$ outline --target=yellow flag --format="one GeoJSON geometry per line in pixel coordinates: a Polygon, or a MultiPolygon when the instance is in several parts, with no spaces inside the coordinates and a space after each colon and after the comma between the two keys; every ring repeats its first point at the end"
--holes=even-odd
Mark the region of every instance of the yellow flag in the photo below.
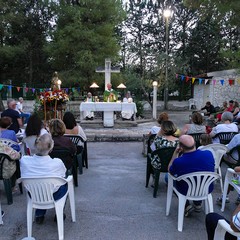
{"type": "Polygon", "coordinates": [[[192,78],[192,84],[195,82],[195,78],[192,78]]]}

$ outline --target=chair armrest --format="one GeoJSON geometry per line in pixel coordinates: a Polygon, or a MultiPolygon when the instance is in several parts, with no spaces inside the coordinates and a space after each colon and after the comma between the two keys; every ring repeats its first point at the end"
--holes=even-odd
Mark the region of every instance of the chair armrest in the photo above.
{"type": "Polygon", "coordinates": [[[238,237],[240,236],[240,232],[236,232],[231,228],[229,223],[225,222],[227,221],[223,219],[219,219],[221,220],[218,220],[218,225],[220,225],[224,230],[232,235],[233,235],[237,237],[238,237]]]}
{"type": "Polygon", "coordinates": [[[69,182],[73,181],[73,177],[74,176],[70,175],[65,179],[69,184],[69,182]]]}

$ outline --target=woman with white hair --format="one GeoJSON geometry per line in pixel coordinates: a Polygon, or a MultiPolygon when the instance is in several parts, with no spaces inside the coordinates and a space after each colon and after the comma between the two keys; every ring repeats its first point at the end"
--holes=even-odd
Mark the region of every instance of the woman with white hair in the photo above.
{"type": "Polygon", "coordinates": [[[214,127],[210,133],[210,135],[213,139],[213,143],[219,143],[219,139],[217,138],[214,139],[214,136],[219,133],[224,132],[238,132],[238,128],[236,124],[231,122],[233,121],[233,114],[231,112],[227,111],[222,114],[221,119],[222,123],[217,125],[218,126],[214,127]]]}
{"type": "MultiPolygon", "coordinates": [[[[48,153],[53,149],[54,143],[50,134],[45,134],[36,139],[35,144],[36,152],[33,156],[29,156],[25,155],[21,158],[20,163],[21,177],[42,177],[46,176],[61,177],[65,178],[66,169],[64,164],[61,159],[57,158],[51,158],[48,153]]],[[[59,186],[59,187],[53,195],[55,200],[59,199],[63,197],[67,191],[67,184],[59,186]]],[[[36,209],[36,223],[41,224],[43,223],[46,210],[42,209],[36,209]]]]}

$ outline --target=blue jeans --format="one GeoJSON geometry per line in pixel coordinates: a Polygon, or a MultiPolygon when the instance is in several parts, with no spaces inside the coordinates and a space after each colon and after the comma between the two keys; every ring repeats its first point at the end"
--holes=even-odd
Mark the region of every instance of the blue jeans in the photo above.
{"type": "MultiPolygon", "coordinates": [[[[67,183],[63,185],[54,193],[53,192],[53,196],[54,200],[58,200],[62,198],[66,193],[68,189],[68,187],[67,183]]],[[[40,217],[45,215],[46,213],[46,209],[36,209],[35,214],[36,217],[40,217]]]]}
{"type": "Polygon", "coordinates": [[[29,113],[20,113],[20,115],[19,113],[20,117],[24,118],[24,124],[28,123],[28,119],[29,120],[31,114],[29,113]]]}

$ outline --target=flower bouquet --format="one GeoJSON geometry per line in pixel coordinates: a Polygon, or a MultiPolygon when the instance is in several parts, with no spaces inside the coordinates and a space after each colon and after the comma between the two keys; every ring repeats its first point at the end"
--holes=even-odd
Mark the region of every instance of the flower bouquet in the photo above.
{"type": "Polygon", "coordinates": [[[57,90],[53,91],[45,91],[40,93],[39,99],[40,103],[44,110],[45,119],[46,121],[46,111],[54,111],[54,118],[56,118],[57,112],[57,111],[61,111],[66,109],[66,102],[69,101],[69,96],[62,90],[57,90]]]}

